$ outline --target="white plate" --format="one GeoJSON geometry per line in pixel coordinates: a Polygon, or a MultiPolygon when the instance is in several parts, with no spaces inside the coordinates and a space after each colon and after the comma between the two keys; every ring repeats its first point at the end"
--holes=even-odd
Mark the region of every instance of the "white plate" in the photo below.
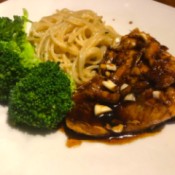
{"type": "MultiPolygon", "coordinates": [[[[0,174],[3,175],[72,175],[92,175],[96,174],[101,175],[149,175],[175,175],[175,125],[168,125],[159,133],[153,136],[138,139],[130,143],[126,144],[107,145],[102,143],[92,142],[94,143],[83,142],[80,146],[73,148],[66,147],[66,138],[65,134],[59,131],[55,133],[49,134],[44,136],[39,134],[33,135],[26,132],[22,132],[17,129],[10,127],[6,122],[7,114],[6,116],[7,108],[0,107],[0,174]]],[[[0,16],[7,16],[11,17],[16,14],[21,15],[23,7],[27,9],[32,20],[37,20],[41,17],[52,13],[57,9],[68,8],[73,10],[84,9],[91,9],[103,16],[105,21],[116,29],[119,33],[124,34],[128,33],[133,28],[138,27],[142,30],[151,34],[163,44],[169,47],[171,53],[175,55],[175,25],[174,21],[175,17],[175,9],[155,2],[150,0],[95,0],[82,1],[82,0],[10,0],[0,4],[0,16]],[[131,20],[134,24],[128,24],[131,20]]]]}

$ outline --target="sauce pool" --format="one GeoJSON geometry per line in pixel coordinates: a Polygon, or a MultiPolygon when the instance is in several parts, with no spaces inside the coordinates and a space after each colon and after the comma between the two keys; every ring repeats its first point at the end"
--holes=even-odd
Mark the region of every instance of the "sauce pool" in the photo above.
{"type": "Polygon", "coordinates": [[[159,134],[162,129],[163,128],[160,128],[155,131],[153,132],[148,132],[135,135],[129,135],[125,137],[115,138],[116,137],[111,138],[101,139],[86,139],[80,138],[82,137],[77,135],[75,136],[74,134],[74,137],[70,136],[72,133],[69,135],[68,133],[68,138],[66,142],[66,146],[69,148],[80,146],[81,144],[85,142],[92,143],[100,143],[110,145],[120,145],[129,144],[133,142],[138,140],[139,139],[143,139],[148,137],[152,137],[158,134],[159,134]]]}

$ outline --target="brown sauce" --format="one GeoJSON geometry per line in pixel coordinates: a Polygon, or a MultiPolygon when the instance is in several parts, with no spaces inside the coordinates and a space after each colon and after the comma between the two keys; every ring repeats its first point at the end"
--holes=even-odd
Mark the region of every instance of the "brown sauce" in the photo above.
{"type": "Polygon", "coordinates": [[[82,144],[82,140],[75,139],[69,138],[68,138],[66,142],[66,146],[69,148],[75,147],[76,146],[80,146],[82,144]]]}
{"type": "Polygon", "coordinates": [[[146,138],[155,136],[160,133],[163,128],[163,125],[162,127],[160,126],[153,130],[149,130],[145,132],[134,135],[129,134],[131,135],[117,137],[101,138],[94,138],[90,137],[88,138],[87,136],[78,134],[69,130],[68,131],[65,127],[64,130],[62,127],[62,131],[66,133],[67,137],[66,146],[69,148],[80,146],[83,143],[89,143],[93,144],[94,143],[98,143],[110,145],[120,145],[129,144],[134,142],[140,139],[144,139],[146,138]]]}
{"type": "Polygon", "coordinates": [[[129,137],[121,138],[115,138],[101,139],[93,140],[95,139],[91,140],[85,140],[81,139],[83,140],[76,138],[69,138],[69,136],[66,142],[66,146],[69,148],[71,148],[79,146],[83,143],[86,142],[93,144],[94,143],[100,143],[110,145],[121,145],[133,143],[133,142],[138,140],[148,138],[146,137],[151,137],[155,136],[160,133],[161,129],[158,130],[154,132],[150,132],[144,133],[129,137]]]}
{"type": "Polygon", "coordinates": [[[91,81],[79,87],[73,98],[75,105],[66,118],[66,133],[68,136],[68,141],[67,145],[70,147],[81,144],[80,140],[91,142],[99,142],[109,144],[124,144],[129,143],[141,138],[153,135],[158,132],[157,127],[160,129],[165,123],[175,117],[175,58],[167,52],[167,48],[159,43],[159,42],[149,35],[136,29],[132,31],[129,35],[123,36],[117,49],[109,49],[106,53],[104,59],[100,65],[98,70],[99,74],[94,77],[91,81]],[[99,113],[99,106],[107,107],[108,111],[99,113]],[[111,84],[106,86],[107,81],[115,85],[113,90],[109,88],[111,84]]]}
{"type": "MultiPolygon", "coordinates": [[[[136,134],[134,135],[131,134],[127,136],[114,137],[104,138],[94,138],[90,137],[88,138],[87,136],[78,134],[70,130],[65,127],[62,127],[59,129],[67,135],[67,139],[66,143],[65,143],[68,148],[73,148],[79,146],[84,143],[88,143],[92,144],[95,143],[99,143],[113,146],[117,145],[121,145],[130,144],[136,141],[141,139],[145,139],[149,137],[153,137],[158,135],[161,132],[165,125],[162,124],[153,129],[148,129],[148,130],[141,133],[136,134]]],[[[171,124],[175,124],[175,118],[174,118],[167,122],[166,123],[166,124],[171,125],[171,124]]]]}

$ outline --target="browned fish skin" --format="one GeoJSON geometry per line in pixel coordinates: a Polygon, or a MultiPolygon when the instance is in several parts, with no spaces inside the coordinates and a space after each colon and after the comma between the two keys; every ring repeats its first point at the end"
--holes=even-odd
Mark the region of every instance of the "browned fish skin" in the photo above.
{"type": "Polygon", "coordinates": [[[122,38],[120,43],[117,49],[109,49],[99,68],[99,74],[93,78],[90,82],[79,87],[73,98],[75,102],[75,106],[66,118],[66,126],[73,131],[82,134],[94,137],[107,137],[125,135],[129,133],[138,133],[150,128],[152,128],[171,119],[175,116],[175,58],[167,52],[167,47],[163,46],[155,39],[148,34],[140,32],[137,28],[130,33],[122,38]],[[108,109],[109,111],[99,114],[95,114],[94,109],[99,104],[108,109]]]}

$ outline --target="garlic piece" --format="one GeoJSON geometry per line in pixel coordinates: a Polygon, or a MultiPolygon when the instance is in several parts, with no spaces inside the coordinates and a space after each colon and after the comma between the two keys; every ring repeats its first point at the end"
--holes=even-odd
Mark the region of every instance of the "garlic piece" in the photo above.
{"type": "Polygon", "coordinates": [[[124,125],[122,124],[118,124],[120,125],[117,125],[111,128],[113,132],[117,133],[121,133],[123,131],[124,125]]]}
{"type": "Polygon", "coordinates": [[[113,81],[109,80],[105,81],[102,82],[103,86],[112,91],[115,89],[116,85],[113,81]]]}
{"type": "Polygon", "coordinates": [[[153,97],[155,98],[159,98],[160,97],[160,93],[162,92],[158,91],[153,91],[153,97]]]}
{"type": "Polygon", "coordinates": [[[120,88],[120,90],[123,90],[129,86],[128,84],[124,83],[120,88]]]}
{"type": "Polygon", "coordinates": [[[112,71],[116,71],[117,70],[117,66],[116,65],[111,63],[106,63],[108,64],[100,64],[100,68],[104,70],[112,71]]]}
{"type": "Polygon", "coordinates": [[[131,94],[127,94],[124,99],[124,100],[129,101],[136,101],[136,99],[134,95],[135,94],[129,93],[131,94]]]}
{"type": "Polygon", "coordinates": [[[104,113],[112,111],[113,110],[109,107],[104,105],[96,104],[94,108],[94,112],[96,116],[97,116],[104,113]]]}
{"type": "Polygon", "coordinates": [[[117,69],[116,65],[114,64],[106,64],[106,69],[110,71],[116,71],[117,69]]]}

